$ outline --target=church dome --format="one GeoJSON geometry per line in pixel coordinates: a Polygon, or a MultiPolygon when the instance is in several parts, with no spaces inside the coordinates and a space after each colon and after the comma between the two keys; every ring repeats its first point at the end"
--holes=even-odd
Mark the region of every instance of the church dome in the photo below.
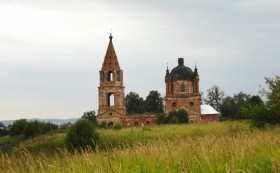
{"type": "Polygon", "coordinates": [[[182,58],[178,58],[178,66],[173,69],[172,70],[170,74],[171,77],[178,80],[188,80],[193,78],[194,74],[191,68],[188,67],[184,65],[184,59],[182,58]]]}

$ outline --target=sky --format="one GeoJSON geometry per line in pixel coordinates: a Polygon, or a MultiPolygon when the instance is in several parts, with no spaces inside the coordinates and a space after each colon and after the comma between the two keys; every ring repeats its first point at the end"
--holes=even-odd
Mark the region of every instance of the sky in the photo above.
{"type": "Polygon", "coordinates": [[[193,69],[197,65],[200,78],[200,89],[206,96],[207,90],[216,83],[229,97],[241,91],[252,95],[257,94],[260,89],[259,85],[265,86],[265,77],[272,77],[279,75],[280,53],[280,0],[175,0],[171,1],[163,0],[146,0],[138,1],[124,0],[120,1],[112,0],[24,0],[0,0],[0,120],[6,120],[24,118],[70,118],[81,117],[84,112],[92,110],[98,111],[98,99],[99,74],[109,41],[109,36],[112,31],[113,42],[121,68],[124,72],[124,79],[125,93],[135,92],[145,99],[151,90],[156,90],[165,96],[165,84],[164,80],[167,64],[170,70],[178,65],[178,58],[183,57],[186,65],[193,69]]]}

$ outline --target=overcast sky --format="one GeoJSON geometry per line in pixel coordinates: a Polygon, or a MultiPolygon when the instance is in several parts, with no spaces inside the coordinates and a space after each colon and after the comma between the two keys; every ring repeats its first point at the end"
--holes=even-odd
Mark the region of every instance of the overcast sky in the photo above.
{"type": "Polygon", "coordinates": [[[280,56],[280,0],[175,0],[169,1],[161,0],[123,1],[109,0],[96,1],[92,0],[0,0],[0,120],[27,118],[64,118],[79,117],[86,111],[98,109],[98,98],[99,74],[108,44],[111,28],[113,35],[113,41],[120,65],[124,73],[125,94],[133,91],[145,98],[151,90],[158,90],[164,97],[165,93],[165,84],[164,79],[167,62],[170,70],[176,66],[178,57],[184,57],[186,66],[193,68],[196,62],[200,78],[201,91],[205,93],[207,89],[216,84],[224,90],[226,95],[230,96],[241,91],[250,94],[258,94],[259,85],[264,85],[264,77],[272,77],[279,74],[280,56]]]}

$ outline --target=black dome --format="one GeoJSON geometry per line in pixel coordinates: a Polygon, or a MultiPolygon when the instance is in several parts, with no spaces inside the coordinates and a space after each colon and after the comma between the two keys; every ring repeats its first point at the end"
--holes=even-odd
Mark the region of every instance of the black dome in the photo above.
{"type": "Polygon", "coordinates": [[[172,70],[170,74],[171,77],[175,79],[183,80],[187,80],[192,79],[194,74],[191,68],[188,67],[184,65],[184,59],[179,57],[178,62],[179,65],[173,69],[172,70]]]}

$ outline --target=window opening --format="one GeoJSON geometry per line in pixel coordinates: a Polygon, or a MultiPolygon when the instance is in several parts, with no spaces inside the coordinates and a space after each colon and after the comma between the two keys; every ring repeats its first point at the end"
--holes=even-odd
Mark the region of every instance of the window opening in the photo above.
{"type": "Polygon", "coordinates": [[[110,71],[108,73],[108,81],[113,81],[113,73],[114,72],[110,71]]]}
{"type": "Polygon", "coordinates": [[[109,122],[108,125],[108,127],[113,127],[113,122],[109,122]]]}
{"type": "Polygon", "coordinates": [[[180,92],[185,92],[185,86],[182,84],[180,87],[180,92]]]}
{"type": "Polygon", "coordinates": [[[138,122],[136,121],[134,124],[134,126],[138,126],[138,122]]]}
{"type": "Polygon", "coordinates": [[[108,96],[108,106],[114,106],[114,94],[113,93],[109,93],[108,96]]]}

